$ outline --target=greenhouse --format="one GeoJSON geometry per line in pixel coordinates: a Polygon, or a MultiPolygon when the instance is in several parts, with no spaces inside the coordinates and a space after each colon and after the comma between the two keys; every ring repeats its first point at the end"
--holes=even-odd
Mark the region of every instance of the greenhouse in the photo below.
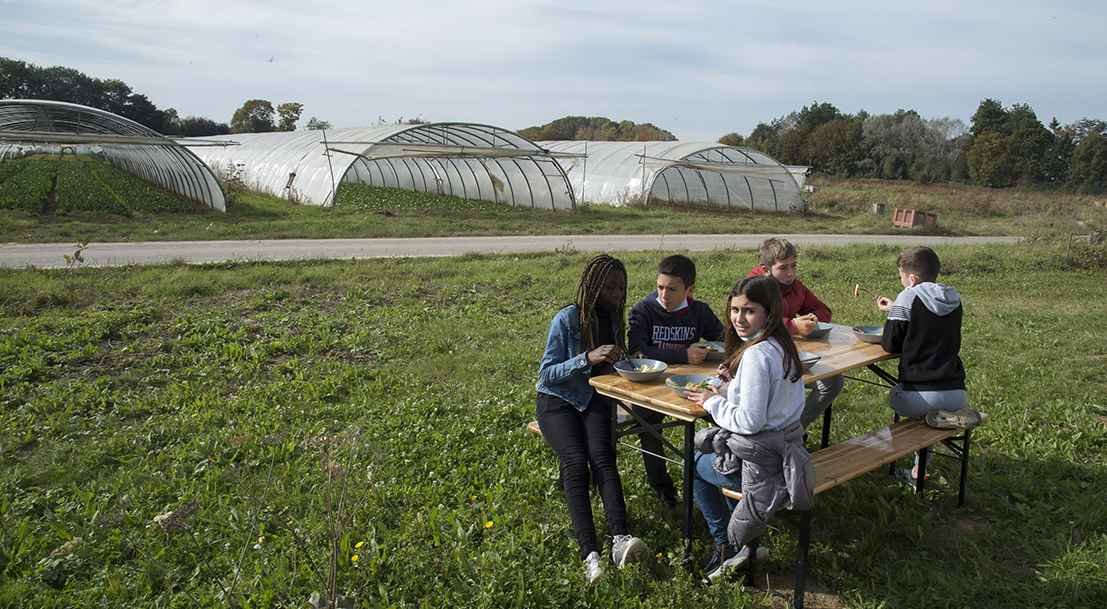
{"type": "Polygon", "coordinates": [[[658,203],[775,212],[797,212],[803,209],[801,186],[810,168],[783,165],[771,157],[757,150],[709,143],[669,142],[620,142],[542,141],[537,145],[558,154],[567,173],[576,201],[617,205],[658,203]]]}
{"type": "Polygon", "coordinates": [[[19,158],[35,154],[85,154],[97,158],[150,184],[215,210],[225,211],[226,205],[224,193],[215,175],[195,154],[177,143],[138,123],[105,111],[70,103],[42,100],[0,100],[0,161],[19,158]]]}
{"type": "Polygon", "coordinates": [[[537,209],[572,210],[576,203],[565,171],[552,154],[513,132],[496,127],[469,123],[431,123],[415,125],[389,125],[328,130],[240,134],[203,138],[203,142],[224,141],[235,146],[194,148],[194,152],[217,172],[235,172],[249,188],[307,205],[333,206],[339,185],[345,182],[396,188],[537,209]]]}

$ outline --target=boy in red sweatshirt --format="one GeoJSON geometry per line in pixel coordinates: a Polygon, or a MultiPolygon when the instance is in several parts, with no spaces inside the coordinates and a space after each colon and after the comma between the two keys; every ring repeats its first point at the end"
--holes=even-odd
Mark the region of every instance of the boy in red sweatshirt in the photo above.
{"type": "MultiPolygon", "coordinates": [[[[747,276],[767,275],[776,279],[781,290],[784,303],[784,323],[792,335],[806,336],[814,330],[818,322],[831,322],[831,308],[820,300],[800,281],[796,278],[798,270],[796,250],[790,242],[781,238],[769,238],[762,243],[760,253],[761,264],[751,270],[747,276]]],[[[805,429],[830,406],[843,388],[844,380],[841,374],[805,386],[811,390],[806,399],[800,421],[805,429]]]]}

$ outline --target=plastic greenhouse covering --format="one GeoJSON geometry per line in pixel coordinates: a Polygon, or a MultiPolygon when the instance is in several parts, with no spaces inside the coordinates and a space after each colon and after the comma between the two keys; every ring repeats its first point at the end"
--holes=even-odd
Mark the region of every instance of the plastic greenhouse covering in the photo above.
{"type": "Polygon", "coordinates": [[[541,141],[538,145],[553,152],[573,155],[560,157],[560,162],[564,165],[577,201],[618,205],[658,202],[685,205],[777,212],[794,212],[803,210],[801,186],[809,168],[785,166],[766,154],[753,149],[708,143],[670,142],[619,142],[541,141]]]}
{"type": "Polygon", "coordinates": [[[237,170],[247,187],[304,204],[331,206],[340,183],[347,182],[403,189],[525,207],[554,210],[572,210],[576,204],[563,167],[546,151],[538,148],[533,142],[510,131],[493,126],[465,123],[433,123],[417,125],[396,125],[270,133],[240,134],[203,138],[204,142],[218,141],[237,142],[235,146],[194,148],[194,152],[216,172],[237,170]]]}
{"type": "Polygon", "coordinates": [[[177,143],[138,123],[105,111],[71,103],[43,100],[0,100],[0,160],[42,153],[55,154],[66,151],[94,156],[146,182],[219,211],[225,211],[226,205],[224,193],[215,175],[194,153],[177,143]]]}

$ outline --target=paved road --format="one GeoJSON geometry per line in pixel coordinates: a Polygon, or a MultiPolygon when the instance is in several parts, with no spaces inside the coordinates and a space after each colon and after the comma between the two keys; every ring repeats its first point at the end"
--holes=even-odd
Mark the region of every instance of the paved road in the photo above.
{"type": "MultiPolygon", "coordinates": [[[[740,249],[755,248],[770,235],[563,235],[559,236],[533,236],[469,237],[404,239],[350,239],[108,243],[90,243],[83,252],[84,266],[117,266],[183,262],[193,264],[232,261],[253,261],[307,259],[361,259],[385,257],[449,256],[470,253],[511,253],[535,251],[551,251],[562,248],[584,251],[608,251],[740,249]]],[[[892,244],[899,246],[1006,242],[1016,242],[1017,237],[935,237],[887,235],[776,235],[784,237],[797,246],[827,245],[836,246],[859,242],[892,244]]],[[[65,256],[72,256],[77,248],[72,244],[2,244],[0,248],[0,268],[57,268],[66,266],[65,256]]]]}

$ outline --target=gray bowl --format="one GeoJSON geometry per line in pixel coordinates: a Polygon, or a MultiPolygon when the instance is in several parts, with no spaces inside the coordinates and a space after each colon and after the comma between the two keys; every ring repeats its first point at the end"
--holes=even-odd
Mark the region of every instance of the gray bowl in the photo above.
{"type": "Polygon", "coordinates": [[[821,359],[820,355],[800,350],[799,349],[798,353],[805,372],[809,371],[815,363],[821,359]]]}
{"type": "Polygon", "coordinates": [[[680,375],[674,375],[666,379],[666,384],[674,394],[680,397],[687,398],[684,394],[685,386],[689,384],[708,382],[716,387],[722,387],[722,381],[715,376],[699,374],[684,374],[680,375]]]}
{"type": "Polygon", "coordinates": [[[829,334],[832,328],[832,324],[824,322],[818,322],[810,334],[807,335],[807,338],[820,338],[829,334]]]}
{"type": "Polygon", "coordinates": [[[852,329],[855,336],[861,341],[869,343],[880,343],[882,338],[883,328],[882,326],[854,326],[852,329]]]}
{"type": "Polygon", "coordinates": [[[619,374],[628,380],[636,382],[645,382],[653,380],[659,377],[667,368],[667,364],[658,360],[650,359],[625,359],[614,362],[614,367],[619,374]],[[648,366],[648,371],[637,371],[643,366],[648,366]]]}
{"type": "Polygon", "coordinates": [[[720,361],[724,359],[725,355],[725,343],[722,341],[704,341],[710,348],[704,361],[720,361]]]}

